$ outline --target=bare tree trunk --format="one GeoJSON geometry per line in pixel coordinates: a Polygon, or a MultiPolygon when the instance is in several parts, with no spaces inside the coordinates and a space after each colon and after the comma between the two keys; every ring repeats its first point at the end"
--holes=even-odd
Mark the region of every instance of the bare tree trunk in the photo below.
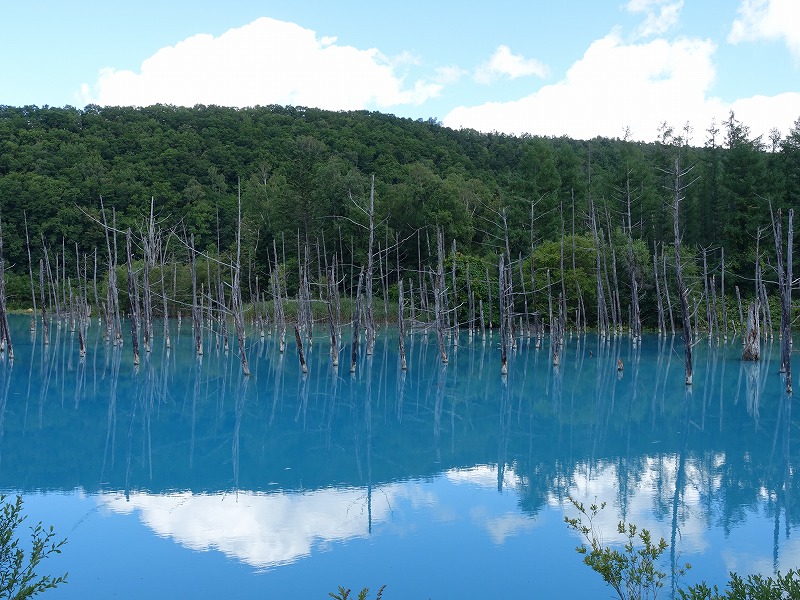
{"type": "Polygon", "coordinates": [[[130,309],[131,334],[132,338],[133,358],[133,365],[140,365],[140,357],[138,333],[138,327],[137,312],[135,304],[136,300],[134,274],[132,264],[131,229],[129,227],[126,232],[127,271],[128,290],[130,309]]]}
{"type": "Polygon", "coordinates": [[[724,247],[721,247],[721,300],[722,306],[723,328],[723,338],[724,342],[727,342],[728,336],[728,325],[726,301],[725,290],[725,270],[724,247]]]}
{"type": "Polygon", "coordinates": [[[398,282],[398,292],[399,296],[398,303],[398,347],[401,365],[401,370],[407,370],[405,347],[404,307],[404,298],[403,279],[401,278],[398,282]]]}
{"type": "Polygon", "coordinates": [[[558,367],[560,364],[561,350],[563,335],[563,324],[564,300],[562,295],[559,295],[558,302],[559,319],[555,322],[556,328],[552,335],[552,363],[554,367],[558,367]]]}
{"type": "Polygon", "coordinates": [[[469,328],[469,336],[472,340],[472,335],[475,331],[475,297],[472,293],[472,285],[469,279],[469,262],[467,262],[467,271],[466,275],[467,287],[467,324],[469,328]]]}
{"type": "Polygon", "coordinates": [[[452,278],[453,300],[453,331],[454,335],[453,340],[454,346],[458,346],[459,338],[459,328],[460,330],[458,315],[457,284],[456,286],[456,240],[453,238],[452,249],[453,260],[452,267],[452,278]]]}
{"type": "Polygon", "coordinates": [[[793,279],[793,225],[794,209],[789,209],[788,219],[786,272],[785,302],[787,314],[786,323],[786,329],[783,336],[784,343],[786,347],[786,393],[792,395],[791,353],[792,347],[791,318],[791,294],[793,279]]]}
{"type": "Polygon", "coordinates": [[[756,361],[760,360],[760,342],[759,319],[758,313],[759,309],[757,300],[749,305],[747,315],[746,329],[743,335],[743,348],[742,359],[746,361],[756,361]]]}
{"type": "Polygon", "coordinates": [[[366,298],[366,353],[371,356],[374,346],[375,334],[372,301],[373,256],[374,236],[374,176],[372,174],[369,207],[369,232],[365,294],[366,298]]]}
{"type": "Polygon", "coordinates": [[[674,318],[666,273],[666,258],[665,247],[662,241],[662,266],[664,286],[664,292],[667,303],[671,332],[673,336],[675,333],[675,327],[674,318]]]}
{"type": "Polygon", "coordinates": [[[630,172],[626,177],[627,218],[628,240],[628,258],[631,280],[632,323],[632,337],[635,339],[641,339],[641,321],[637,274],[638,268],[633,250],[632,224],[631,207],[632,202],[630,184],[630,172]]]}
{"type": "Polygon", "coordinates": [[[608,268],[608,260],[604,232],[600,229],[600,235],[603,263],[603,269],[606,289],[609,291],[609,302],[611,306],[611,317],[613,325],[613,329],[616,333],[621,334],[623,326],[623,314],[621,308],[621,301],[616,266],[616,254],[612,238],[610,215],[606,212],[608,239],[608,249],[611,253],[611,261],[614,286],[613,291],[609,282],[608,268]]]}
{"type": "Polygon", "coordinates": [[[165,260],[166,249],[163,249],[160,254],[161,287],[161,291],[163,307],[164,330],[163,332],[165,341],[165,345],[168,350],[171,346],[171,342],[169,330],[169,321],[168,302],[165,283],[165,271],[166,267],[165,260]]]}
{"type": "Polygon", "coordinates": [[[202,321],[201,309],[198,303],[197,286],[196,261],[196,253],[194,239],[194,234],[190,235],[190,265],[192,284],[193,301],[192,308],[193,332],[194,331],[196,352],[198,356],[203,356],[202,321]]]}
{"type": "Polygon", "coordinates": [[[659,335],[665,335],[666,331],[663,304],[660,288],[658,264],[657,251],[656,243],[654,241],[653,267],[654,265],[654,277],[656,293],[658,316],[658,327],[659,335]]]}
{"type": "Polygon", "coordinates": [[[434,284],[434,292],[435,320],[438,344],[442,363],[448,363],[448,358],[444,338],[444,333],[445,325],[444,321],[443,292],[444,287],[443,258],[444,253],[443,242],[443,233],[441,229],[437,227],[437,244],[438,252],[437,269],[434,284]]]}
{"type": "Polygon", "coordinates": [[[357,360],[360,324],[361,302],[361,294],[364,277],[364,270],[362,266],[359,276],[353,314],[352,325],[353,331],[351,353],[351,363],[350,372],[355,374],[357,360]]]}
{"type": "MultiPolygon", "coordinates": [[[[742,304],[740,292],[738,286],[735,286],[735,290],[737,299],[740,327],[744,330],[746,325],[742,308],[742,304]]],[[[743,335],[743,344],[744,342],[744,333],[743,335]]]]}
{"type": "Polygon", "coordinates": [[[561,292],[559,308],[559,331],[563,333],[565,331],[568,314],[566,309],[567,299],[565,283],[564,252],[565,225],[563,213],[563,199],[559,198],[559,208],[561,227],[560,254],[560,266],[561,292]],[[563,302],[564,309],[562,310],[561,302],[563,302]]]}
{"type": "Polygon", "coordinates": [[[604,295],[601,271],[601,251],[596,220],[596,212],[592,201],[590,206],[591,214],[591,219],[593,235],[596,249],[596,270],[597,292],[597,321],[598,331],[601,337],[607,336],[608,318],[606,312],[606,305],[604,295]]]}
{"type": "Polygon", "coordinates": [[[702,248],[703,266],[703,273],[704,293],[706,308],[707,334],[710,341],[713,334],[713,325],[711,311],[711,303],[708,282],[707,259],[707,248],[702,248]]]}
{"type": "Polygon", "coordinates": [[[549,320],[549,330],[551,337],[555,329],[554,318],[552,289],[551,284],[550,269],[548,268],[546,272],[547,292],[548,298],[549,320]]]}
{"type": "Polygon", "coordinates": [[[677,284],[681,308],[685,354],[685,385],[692,385],[693,368],[692,361],[692,340],[687,288],[684,283],[681,265],[680,245],[681,241],[679,227],[679,207],[681,196],[686,187],[682,185],[682,179],[690,170],[682,171],[680,167],[680,157],[675,160],[674,173],[674,194],[673,213],[674,243],[676,262],[676,272],[677,284]]]}
{"type": "MultiPolygon", "coordinates": [[[[531,268],[531,310],[534,314],[534,328],[538,330],[537,324],[538,320],[536,304],[535,268],[535,258],[534,254],[535,250],[534,221],[534,202],[531,200],[530,227],[530,246],[531,268]]],[[[536,330],[535,334],[537,338],[537,348],[540,336],[540,332],[536,330]]]]}
{"type": "Polygon", "coordinates": [[[333,266],[326,274],[327,304],[330,333],[330,353],[333,367],[337,367],[339,362],[338,351],[338,341],[337,330],[333,312],[333,298],[334,294],[333,289],[333,266]]]}
{"type": "Polygon", "coordinates": [[[14,352],[7,318],[6,295],[3,247],[3,241],[2,228],[0,224],[0,326],[2,326],[2,335],[7,351],[7,355],[10,360],[14,360],[14,352]]]}
{"type": "Polygon", "coordinates": [[[501,253],[499,261],[498,272],[498,292],[500,311],[500,336],[501,358],[501,374],[506,375],[508,371],[508,364],[507,353],[509,345],[505,311],[506,305],[506,298],[505,300],[507,280],[506,280],[505,255],[501,253]]]}
{"type": "Polygon", "coordinates": [[[44,278],[44,267],[43,260],[40,258],[39,265],[39,277],[40,299],[41,318],[43,327],[43,341],[44,345],[49,345],[49,331],[46,310],[44,278]]]}
{"type": "Polygon", "coordinates": [[[492,329],[493,323],[493,306],[491,290],[492,288],[490,281],[488,266],[486,269],[486,276],[488,295],[488,304],[489,308],[488,321],[488,325],[489,329],[492,329]]]}
{"type": "Polygon", "coordinates": [[[294,327],[295,337],[301,369],[303,374],[307,374],[308,370],[304,353],[302,341],[298,325],[295,323],[294,327]]]}
{"type": "Polygon", "coordinates": [[[25,228],[26,248],[27,249],[30,283],[32,298],[32,305],[34,318],[31,322],[35,323],[35,316],[37,312],[37,307],[35,289],[32,268],[32,262],[29,236],[26,211],[23,211],[25,228]]]}
{"type": "Polygon", "coordinates": [[[273,238],[273,249],[274,265],[272,281],[274,290],[273,293],[273,298],[277,331],[279,338],[279,352],[283,353],[285,349],[285,339],[286,331],[285,314],[283,302],[283,295],[281,281],[280,267],[278,261],[276,242],[273,238]]]}
{"type": "Polygon", "coordinates": [[[80,274],[80,262],[79,251],[77,241],[75,243],[77,278],[78,291],[77,306],[79,349],[79,354],[81,358],[85,357],[86,353],[84,334],[84,321],[86,317],[86,302],[84,301],[84,297],[80,274]]]}
{"type": "MultiPolygon", "coordinates": [[[[237,218],[237,249],[232,290],[232,297],[234,317],[243,376],[250,377],[250,371],[246,352],[245,337],[244,315],[241,291],[241,228],[242,224],[241,213],[241,187],[239,183],[238,187],[237,204],[238,209],[237,218]]],[[[227,340],[227,331],[225,334],[227,340]]]]}
{"type": "Polygon", "coordinates": [[[786,374],[786,394],[792,394],[791,367],[791,298],[792,268],[793,218],[793,208],[789,213],[789,218],[787,240],[787,255],[785,263],[782,236],[782,210],[778,209],[776,218],[772,215],[772,211],[770,206],[771,217],[775,242],[779,293],[781,305],[781,322],[780,327],[781,349],[781,361],[780,372],[786,374]]]}

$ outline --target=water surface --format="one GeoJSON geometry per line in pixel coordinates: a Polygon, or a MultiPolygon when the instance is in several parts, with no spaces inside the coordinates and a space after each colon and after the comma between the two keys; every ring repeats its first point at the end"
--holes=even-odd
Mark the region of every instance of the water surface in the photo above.
{"type": "Polygon", "coordinates": [[[224,353],[207,329],[204,357],[195,357],[189,322],[174,331],[169,352],[158,337],[138,368],[133,367],[129,342],[121,349],[106,345],[96,321],[89,330],[87,358],[79,360],[76,333],[53,326],[50,346],[30,334],[28,317],[11,319],[15,359],[0,358],[0,490],[23,495],[29,519],[52,524],[68,541],[61,555],[42,565],[47,572],[69,571],[69,581],[47,597],[202,597],[325,598],[340,585],[356,588],[388,585],[383,598],[608,597],[610,592],[574,551],[579,539],[564,526],[564,515],[574,515],[567,498],[608,503],[597,522],[610,539],[620,518],[648,528],[672,544],[664,567],[689,562],[694,566],[685,580],[725,584],[728,571],[769,573],[799,566],[796,417],[782,390],[778,342],[766,346],[761,364],[741,363],[739,340],[695,346],[695,384],[688,394],[683,384],[682,341],[651,336],[635,347],[628,338],[568,337],[560,368],[552,368],[548,349],[522,337],[511,356],[508,377],[499,375],[499,336],[461,336],[442,366],[434,336],[417,333],[407,338],[409,372],[399,370],[396,331],[380,331],[373,355],[360,354],[356,374],[349,373],[350,344],[342,347],[342,364],[334,370],[321,329],[307,353],[310,373],[302,375],[293,343],[281,354],[273,336],[247,340],[252,377],[243,379],[236,352],[224,353]]]}

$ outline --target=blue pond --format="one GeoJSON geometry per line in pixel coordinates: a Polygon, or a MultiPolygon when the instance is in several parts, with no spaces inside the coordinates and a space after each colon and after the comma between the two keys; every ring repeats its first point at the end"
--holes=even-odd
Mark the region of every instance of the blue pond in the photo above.
{"type": "Polygon", "coordinates": [[[522,337],[510,356],[508,377],[500,376],[498,337],[461,336],[442,366],[433,333],[407,336],[408,373],[399,370],[396,330],[381,330],[372,356],[360,355],[356,374],[349,373],[350,344],[344,344],[339,369],[333,369],[321,327],[307,351],[309,374],[301,374],[293,342],[281,355],[275,335],[247,340],[252,377],[243,379],[236,352],[223,353],[207,329],[204,357],[195,357],[190,322],[173,331],[170,351],[158,337],[138,368],[134,368],[129,340],[122,349],[106,345],[96,321],[89,328],[86,359],[79,359],[76,332],[52,326],[50,346],[42,345],[41,325],[33,336],[26,316],[11,319],[15,358],[0,357],[0,490],[23,496],[29,521],[51,524],[68,540],[62,554],[43,563],[45,573],[69,572],[69,582],[46,595],[52,598],[228,597],[325,598],[340,585],[357,589],[387,585],[383,598],[610,597],[611,592],[574,550],[580,540],[564,526],[564,515],[576,516],[567,498],[608,503],[596,521],[607,539],[614,539],[619,518],[646,527],[672,544],[663,566],[694,565],[680,583],[726,583],[728,571],[769,573],[800,566],[800,492],[795,474],[800,454],[797,411],[787,402],[778,368],[779,342],[767,343],[761,364],[742,364],[739,339],[711,346],[703,338],[695,347],[694,387],[688,394],[683,386],[682,340],[650,336],[634,347],[628,338],[567,337],[561,367],[553,369],[547,346],[522,337]]]}

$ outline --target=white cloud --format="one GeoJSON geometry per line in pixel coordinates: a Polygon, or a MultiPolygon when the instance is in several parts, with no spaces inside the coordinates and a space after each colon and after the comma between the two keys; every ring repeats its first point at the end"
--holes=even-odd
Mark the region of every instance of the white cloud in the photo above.
{"type": "Polygon", "coordinates": [[[728,42],[735,44],[742,42],[766,40],[770,41],[783,40],[796,60],[800,61],[800,4],[795,0],[742,0],[728,36],[728,42]]]}
{"type": "Polygon", "coordinates": [[[245,26],[229,30],[218,37],[200,33],[170,47],[162,48],[142,63],[139,72],[109,68],[102,70],[97,81],[91,86],[84,84],[81,89],[82,101],[104,105],[146,105],[164,103],[187,106],[210,104],[229,106],[247,106],[272,104],[310,106],[333,110],[360,109],[373,106],[381,108],[405,104],[417,105],[439,94],[443,85],[419,80],[408,85],[398,70],[399,66],[410,63],[411,57],[403,55],[392,61],[374,48],[364,50],[336,44],[336,37],[317,37],[317,33],[294,24],[267,18],[261,18],[245,26]]]}
{"type": "Polygon", "coordinates": [[[467,73],[465,70],[455,65],[438,67],[435,71],[436,75],[434,79],[436,82],[444,85],[454,83],[467,73]]]}
{"type": "Polygon", "coordinates": [[[504,77],[512,79],[533,75],[544,78],[548,73],[548,67],[535,59],[526,59],[522,56],[513,54],[508,46],[500,44],[490,59],[478,67],[474,75],[475,81],[482,84],[489,84],[498,79],[504,77]]]}
{"type": "Polygon", "coordinates": [[[548,85],[517,101],[456,108],[445,117],[444,124],[450,127],[556,136],[564,135],[581,139],[588,139],[595,136],[619,137],[626,126],[630,126],[633,139],[655,140],[658,125],[665,120],[677,127],[688,121],[698,126],[708,124],[714,116],[727,114],[720,100],[706,96],[716,76],[712,60],[716,46],[709,40],[682,39],[672,42],[660,39],[641,44],[624,44],[616,31],[605,37],[592,43],[583,56],[568,71],[564,79],[552,85],[548,85]]]}
{"type": "Polygon", "coordinates": [[[638,28],[636,33],[637,37],[642,38],[662,34],[668,31],[677,24],[683,5],[683,0],[674,1],[668,0],[631,0],[626,7],[629,12],[636,13],[645,13],[645,20],[638,28]]]}
{"type": "MultiPolygon", "coordinates": [[[[793,124],[800,114],[800,92],[788,92],[774,96],[765,96],[759,95],[748,98],[739,99],[731,103],[730,109],[734,111],[737,119],[749,128],[752,136],[762,136],[762,142],[768,143],[767,135],[770,129],[774,127],[778,129],[783,137],[787,135],[793,124]]],[[[722,116],[727,116],[727,112],[722,116]]]]}
{"type": "MultiPolygon", "coordinates": [[[[361,489],[321,490],[300,494],[275,493],[267,494],[243,491],[235,495],[200,495],[184,492],[161,496],[135,492],[128,497],[121,494],[100,494],[97,502],[112,512],[125,514],[138,512],[140,520],[160,536],[172,539],[186,547],[198,551],[214,549],[255,567],[265,569],[294,562],[333,542],[368,537],[367,492],[361,489]]],[[[419,486],[408,484],[376,488],[374,497],[382,499],[370,505],[373,524],[390,522],[392,506],[404,499],[417,506],[431,506],[436,500],[419,486]]]]}

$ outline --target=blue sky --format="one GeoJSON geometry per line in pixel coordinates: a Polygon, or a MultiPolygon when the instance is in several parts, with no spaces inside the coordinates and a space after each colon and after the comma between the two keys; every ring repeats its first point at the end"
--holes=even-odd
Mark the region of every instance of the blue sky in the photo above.
{"type": "Polygon", "coordinates": [[[520,134],[622,137],[627,126],[633,139],[652,140],[664,120],[678,130],[687,122],[693,127],[693,143],[700,144],[710,123],[726,119],[730,110],[758,136],[775,127],[785,135],[800,116],[800,0],[595,0],[458,2],[409,0],[403,2],[242,0],[179,2],[140,0],[134,3],[44,1],[34,4],[6,3],[0,29],[0,104],[53,106],[178,104],[265,105],[271,104],[316,106],[334,110],[369,109],[414,118],[435,118],[450,126],[520,134]]]}

